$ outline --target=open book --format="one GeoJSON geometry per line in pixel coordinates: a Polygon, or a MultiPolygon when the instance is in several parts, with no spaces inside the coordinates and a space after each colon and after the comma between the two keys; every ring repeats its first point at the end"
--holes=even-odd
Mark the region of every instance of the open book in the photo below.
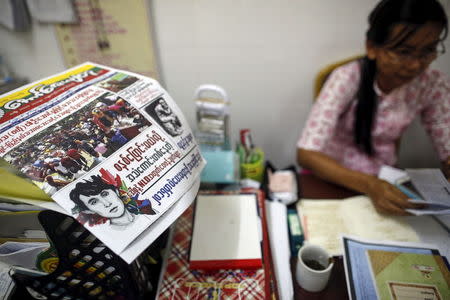
{"type": "MultiPolygon", "coordinates": [[[[142,233],[156,225],[160,227],[154,230],[162,232],[171,222],[157,222],[189,191],[187,202],[192,202],[198,188],[198,177],[205,163],[186,120],[173,100],[157,81],[140,75],[91,63],[85,63],[61,73],[35,82],[0,96],[0,157],[12,165],[15,171],[44,191],[68,214],[73,216],[114,252],[120,254],[134,252],[123,259],[130,261],[139,254],[127,249],[128,245],[138,243],[142,233]],[[191,190],[196,182],[195,190],[191,190]]],[[[15,189],[22,189],[18,184],[15,189]]]]}
{"type": "Polygon", "coordinates": [[[406,242],[418,242],[420,239],[413,227],[408,223],[406,217],[399,217],[384,215],[377,212],[374,207],[371,200],[366,196],[356,196],[343,199],[327,199],[319,200],[301,199],[297,205],[297,210],[299,214],[306,240],[311,243],[316,244],[321,246],[334,255],[342,255],[343,252],[341,240],[341,235],[344,234],[373,239],[378,240],[390,240],[406,242]]]}

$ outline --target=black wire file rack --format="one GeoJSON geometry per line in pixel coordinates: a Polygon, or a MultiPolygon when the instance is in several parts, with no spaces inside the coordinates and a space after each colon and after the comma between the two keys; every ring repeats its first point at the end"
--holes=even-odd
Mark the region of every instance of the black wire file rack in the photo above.
{"type": "Polygon", "coordinates": [[[43,276],[31,276],[21,272],[13,272],[12,276],[19,288],[26,288],[35,298],[71,300],[98,299],[154,299],[162,263],[162,252],[167,243],[169,230],[164,233],[137,258],[129,265],[113,252],[72,217],[53,211],[47,210],[41,212],[38,217],[58,255],[58,264],[54,272],[43,276]]]}

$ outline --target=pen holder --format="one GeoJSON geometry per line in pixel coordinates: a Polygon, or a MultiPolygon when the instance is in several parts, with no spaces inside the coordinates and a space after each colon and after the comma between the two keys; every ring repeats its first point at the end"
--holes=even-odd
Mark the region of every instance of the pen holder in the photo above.
{"type": "Polygon", "coordinates": [[[254,148],[254,154],[255,159],[253,162],[245,163],[240,162],[241,178],[243,179],[247,178],[252,179],[259,182],[262,182],[264,173],[264,152],[259,148],[254,148]]]}

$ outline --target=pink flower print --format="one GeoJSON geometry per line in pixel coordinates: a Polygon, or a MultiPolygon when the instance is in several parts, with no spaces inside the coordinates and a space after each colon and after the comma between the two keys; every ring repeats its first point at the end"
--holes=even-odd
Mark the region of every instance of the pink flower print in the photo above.
{"type": "Polygon", "coordinates": [[[339,102],[338,104],[338,108],[340,111],[344,109],[347,105],[347,104],[343,102],[339,102]]]}
{"type": "Polygon", "coordinates": [[[437,91],[432,97],[433,100],[437,100],[441,98],[441,94],[442,95],[440,91],[437,91]]]}
{"type": "Polygon", "coordinates": [[[436,111],[435,107],[433,107],[429,109],[428,112],[429,115],[434,116],[436,113],[436,111]]]}
{"type": "Polygon", "coordinates": [[[442,129],[438,129],[436,130],[435,130],[433,135],[435,136],[433,137],[439,138],[443,138],[444,134],[444,130],[442,129]]]}
{"type": "Polygon", "coordinates": [[[387,127],[387,126],[386,122],[382,121],[378,121],[376,125],[377,125],[376,127],[380,129],[378,130],[384,131],[387,127]]]}
{"type": "Polygon", "coordinates": [[[345,154],[345,156],[347,160],[351,160],[355,159],[356,156],[354,151],[352,150],[347,150],[345,154]]]}
{"type": "Polygon", "coordinates": [[[325,118],[329,119],[332,118],[333,114],[333,111],[331,110],[326,110],[324,113],[325,118]]]}
{"type": "Polygon", "coordinates": [[[312,129],[318,126],[316,125],[318,124],[317,121],[313,120],[312,120],[309,125],[310,128],[312,129]]]}
{"type": "Polygon", "coordinates": [[[321,140],[318,138],[314,138],[313,141],[313,145],[319,147],[321,146],[321,140]]]}
{"type": "Polygon", "coordinates": [[[386,118],[387,116],[387,111],[385,110],[381,110],[383,111],[379,112],[379,114],[381,118],[386,118]]]}
{"type": "Polygon", "coordinates": [[[320,111],[316,109],[313,109],[310,114],[310,119],[317,119],[319,117],[320,113],[320,111]]]}
{"type": "Polygon", "coordinates": [[[342,84],[339,86],[339,92],[342,94],[344,94],[346,90],[345,86],[342,84]]]}
{"type": "Polygon", "coordinates": [[[326,131],[327,135],[331,135],[333,132],[333,128],[329,127],[329,129],[328,127],[326,131]]]}

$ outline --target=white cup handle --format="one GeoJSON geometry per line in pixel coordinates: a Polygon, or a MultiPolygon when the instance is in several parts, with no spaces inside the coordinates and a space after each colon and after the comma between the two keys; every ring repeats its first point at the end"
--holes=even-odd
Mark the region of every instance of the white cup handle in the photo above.
{"type": "Polygon", "coordinates": [[[226,91],[221,87],[217,85],[211,84],[202,84],[204,85],[200,85],[195,91],[194,95],[194,99],[199,99],[202,93],[207,91],[214,92],[220,95],[223,100],[227,103],[229,102],[229,100],[226,91]]]}

